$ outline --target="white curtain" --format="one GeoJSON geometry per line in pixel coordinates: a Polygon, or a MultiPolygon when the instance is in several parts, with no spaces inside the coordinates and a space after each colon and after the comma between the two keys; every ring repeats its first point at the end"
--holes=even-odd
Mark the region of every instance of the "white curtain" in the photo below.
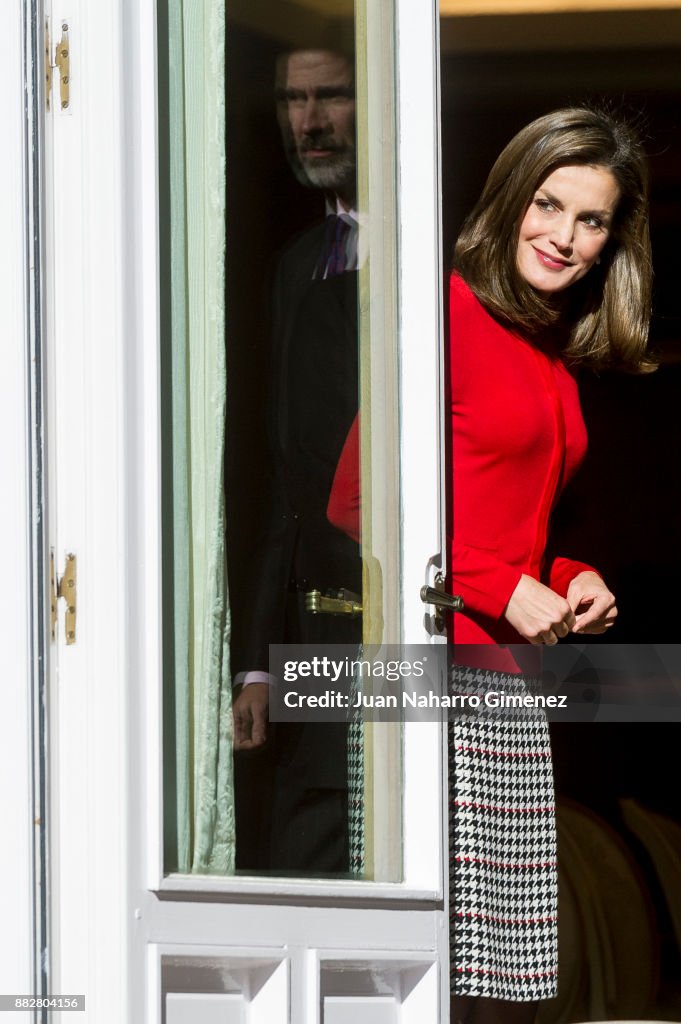
{"type": "Polygon", "coordinates": [[[173,576],[177,862],[180,872],[233,873],[235,840],[232,755],[231,687],[229,664],[229,610],[225,562],[225,506],[223,484],[226,385],[224,265],[225,259],[225,99],[224,88],[225,22],[224,0],[168,0],[171,305],[173,576]]]}

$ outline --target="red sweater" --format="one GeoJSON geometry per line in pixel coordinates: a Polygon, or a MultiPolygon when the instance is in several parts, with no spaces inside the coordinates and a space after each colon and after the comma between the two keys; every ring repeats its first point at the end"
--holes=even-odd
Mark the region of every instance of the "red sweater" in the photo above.
{"type": "Polygon", "coordinates": [[[503,619],[504,610],[522,574],[533,575],[564,597],[571,579],[591,566],[565,558],[546,559],[545,552],[550,514],[562,490],[582,461],[588,444],[575,378],[558,357],[548,355],[491,317],[459,276],[451,275],[450,362],[453,497],[449,528],[449,590],[464,597],[465,611],[454,616],[454,642],[466,644],[521,643],[523,638],[503,619]]]}

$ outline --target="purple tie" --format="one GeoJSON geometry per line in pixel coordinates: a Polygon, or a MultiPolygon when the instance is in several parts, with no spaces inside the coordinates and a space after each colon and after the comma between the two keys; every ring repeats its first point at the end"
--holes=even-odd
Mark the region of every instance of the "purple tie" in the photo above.
{"type": "Polygon", "coordinates": [[[350,223],[345,218],[335,215],[331,215],[326,218],[325,234],[320,254],[316,264],[313,276],[316,279],[322,279],[342,274],[347,268],[347,247],[348,237],[352,229],[350,223]]]}

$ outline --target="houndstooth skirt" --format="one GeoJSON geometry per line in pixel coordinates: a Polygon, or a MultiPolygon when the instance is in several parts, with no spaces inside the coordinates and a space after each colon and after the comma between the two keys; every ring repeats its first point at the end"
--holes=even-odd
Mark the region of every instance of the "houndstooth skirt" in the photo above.
{"type": "MultiPolygon", "coordinates": [[[[533,709],[497,710],[482,706],[481,711],[458,716],[449,723],[450,973],[452,994],[534,1002],[557,995],[557,880],[555,804],[548,726],[544,713],[533,709]]],[[[528,684],[522,677],[494,672],[457,668],[449,682],[453,693],[482,693],[487,689],[515,695],[528,692],[528,684]]]]}

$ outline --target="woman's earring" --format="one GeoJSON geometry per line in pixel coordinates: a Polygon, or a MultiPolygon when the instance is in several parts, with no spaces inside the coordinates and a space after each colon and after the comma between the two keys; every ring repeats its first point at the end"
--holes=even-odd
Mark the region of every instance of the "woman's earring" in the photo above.
{"type": "Polygon", "coordinates": [[[601,263],[601,258],[599,255],[596,260],[596,265],[600,265],[601,263]]]}

